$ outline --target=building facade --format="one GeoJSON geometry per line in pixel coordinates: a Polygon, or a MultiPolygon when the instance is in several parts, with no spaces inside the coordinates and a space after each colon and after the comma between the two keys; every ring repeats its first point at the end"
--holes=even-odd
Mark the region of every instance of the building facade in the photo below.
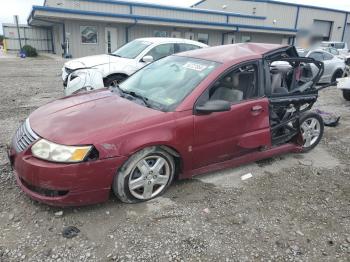
{"type": "Polygon", "coordinates": [[[191,39],[206,43],[212,46],[224,44],[244,42],[259,42],[291,44],[297,44],[297,35],[301,32],[312,31],[319,40],[350,41],[350,16],[344,11],[264,0],[202,0],[188,8],[141,3],[116,0],[46,0],[43,6],[34,6],[28,19],[28,24],[32,26],[48,28],[52,31],[52,51],[58,54],[63,53],[62,44],[69,43],[69,53],[74,57],[78,57],[109,52],[134,39],[142,37],[160,36],[178,37],[191,39]]]}

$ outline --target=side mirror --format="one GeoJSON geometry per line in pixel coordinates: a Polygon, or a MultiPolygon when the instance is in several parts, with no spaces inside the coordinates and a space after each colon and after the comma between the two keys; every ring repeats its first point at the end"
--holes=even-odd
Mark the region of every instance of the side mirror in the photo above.
{"type": "Polygon", "coordinates": [[[146,57],[145,55],[142,59],[143,62],[147,63],[151,63],[155,60],[154,59],[152,56],[148,55],[146,57]]]}
{"type": "Polygon", "coordinates": [[[203,105],[197,105],[195,109],[197,113],[202,113],[207,114],[215,112],[221,112],[230,111],[231,109],[231,105],[228,101],[220,100],[209,100],[203,105]]]}

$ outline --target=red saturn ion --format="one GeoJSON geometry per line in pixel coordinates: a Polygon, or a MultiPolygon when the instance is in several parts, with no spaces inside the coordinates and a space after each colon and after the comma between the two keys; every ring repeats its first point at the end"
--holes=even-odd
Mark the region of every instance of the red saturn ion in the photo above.
{"type": "Polygon", "coordinates": [[[65,206],[92,204],[106,201],[111,191],[123,202],[132,203],[149,200],[162,194],[171,184],[175,178],[183,179],[211,171],[226,168],[288,152],[305,152],[315,147],[322,137],[324,125],[319,115],[308,111],[317,99],[318,90],[315,86],[323,72],[323,64],[310,58],[299,58],[294,47],[280,45],[247,43],[200,49],[170,56],[155,62],[138,71],[117,87],[59,99],[34,111],[19,128],[14,136],[8,152],[19,185],[23,191],[33,199],[52,205],[65,206]],[[318,74],[312,74],[311,65],[318,68],[318,74]]]}

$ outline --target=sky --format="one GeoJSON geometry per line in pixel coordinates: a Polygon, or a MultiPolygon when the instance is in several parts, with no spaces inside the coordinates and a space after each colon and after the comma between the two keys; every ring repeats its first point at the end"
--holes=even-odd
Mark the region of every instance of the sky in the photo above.
{"type": "MultiPolygon", "coordinates": [[[[26,23],[27,18],[31,10],[32,5],[43,5],[44,0],[12,0],[8,1],[2,0],[2,4],[0,8],[0,35],[2,32],[2,23],[13,23],[13,15],[19,15],[20,23],[26,23]]],[[[337,9],[350,11],[350,0],[295,0],[278,0],[280,1],[312,5],[320,6],[337,9]]],[[[138,0],[141,2],[154,3],[168,5],[185,6],[190,6],[200,0],[178,0],[174,1],[164,0],[138,0]]]]}

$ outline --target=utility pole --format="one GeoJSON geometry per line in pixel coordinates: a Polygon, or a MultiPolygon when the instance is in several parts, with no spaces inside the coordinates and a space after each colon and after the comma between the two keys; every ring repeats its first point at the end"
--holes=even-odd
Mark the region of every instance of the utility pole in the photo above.
{"type": "Polygon", "coordinates": [[[16,25],[17,29],[19,43],[20,49],[20,53],[22,50],[22,46],[20,32],[19,26],[18,15],[14,15],[14,21],[16,25]]]}

